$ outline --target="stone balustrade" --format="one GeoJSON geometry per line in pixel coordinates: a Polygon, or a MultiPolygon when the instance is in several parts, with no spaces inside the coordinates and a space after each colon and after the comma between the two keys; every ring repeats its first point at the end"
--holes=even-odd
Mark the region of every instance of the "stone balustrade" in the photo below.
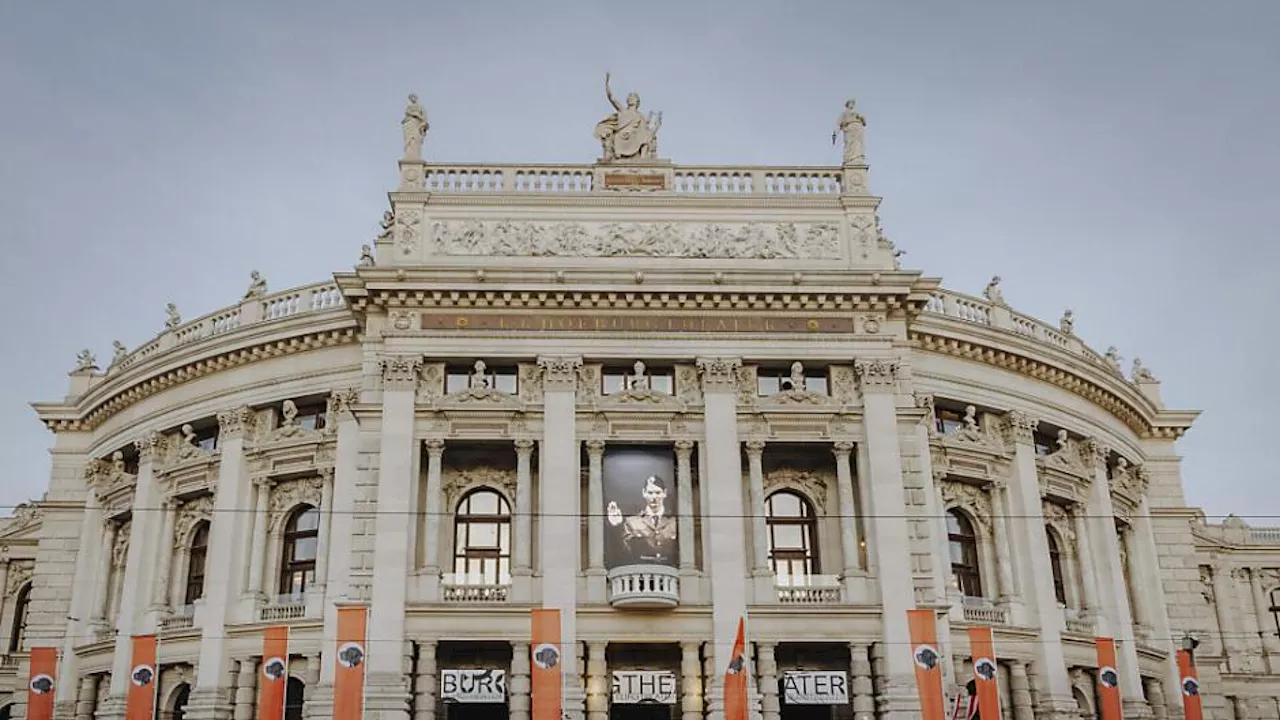
{"type": "Polygon", "coordinates": [[[782,604],[801,604],[805,605],[826,604],[837,604],[842,602],[841,582],[838,576],[830,575],[816,575],[805,578],[802,584],[791,583],[774,585],[778,602],[782,604]]]}
{"type": "Polygon", "coordinates": [[[1006,609],[982,602],[970,602],[971,598],[966,598],[962,605],[964,621],[973,623],[987,625],[1003,625],[1008,624],[1008,614],[1006,609]]]}
{"type": "Polygon", "coordinates": [[[448,603],[504,603],[508,601],[510,589],[510,585],[492,584],[480,584],[452,583],[446,582],[442,587],[442,601],[448,603]]]}
{"type": "Polygon", "coordinates": [[[277,597],[275,601],[263,606],[259,610],[259,621],[277,621],[295,619],[304,617],[306,613],[306,596],[296,596],[288,595],[277,597]]]}
{"type": "Polygon", "coordinates": [[[1251,527],[1247,538],[1248,544],[1255,545],[1280,545],[1280,526],[1274,526],[1272,527],[1251,527]]]}
{"type": "MultiPolygon", "coordinates": [[[[464,165],[427,163],[423,165],[424,189],[433,193],[585,194],[597,191],[594,165],[555,164],[543,165],[464,165]]],[[[765,196],[788,195],[840,195],[843,187],[843,170],[839,167],[800,167],[674,166],[670,191],[677,195],[744,195],[765,196]]]]}
{"type": "Polygon", "coordinates": [[[679,603],[679,577],[676,569],[658,565],[629,565],[611,569],[608,573],[608,583],[611,604],[615,606],[642,607],[673,607],[679,603]]]}
{"type": "Polygon", "coordinates": [[[332,282],[323,282],[286,290],[256,298],[249,298],[230,308],[224,308],[166,330],[157,337],[126,355],[107,369],[108,373],[121,372],[160,352],[230,332],[243,327],[313,313],[328,311],[342,306],[344,302],[340,289],[332,282]]]}

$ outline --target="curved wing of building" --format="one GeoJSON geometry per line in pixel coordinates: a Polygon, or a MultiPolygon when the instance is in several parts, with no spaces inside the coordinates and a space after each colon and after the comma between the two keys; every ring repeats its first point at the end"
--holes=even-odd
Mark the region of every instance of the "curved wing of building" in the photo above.
{"type": "Polygon", "coordinates": [[[997,657],[979,665],[1013,718],[1094,716],[1101,694],[1097,637],[1116,641],[1115,672],[1126,717],[1180,717],[1188,700],[1175,653],[1194,638],[1201,703],[1215,717],[1276,717],[1280,683],[1280,529],[1208,523],[1184,502],[1176,444],[1197,413],[1166,408],[1149,370],[1122,373],[1117,352],[1096,353],[1074,334],[1070,314],[1053,325],[1017,312],[993,280],[979,298],[941,288],[939,279],[905,268],[879,224],[852,102],[843,118],[845,165],[828,167],[686,167],[659,159],[654,124],[643,151],[586,165],[478,165],[425,162],[418,157],[429,126],[415,101],[405,120],[406,153],[380,234],[355,265],[317,284],[272,293],[258,274],[241,302],[186,322],[172,306],[165,329],[138,349],[120,348],[105,370],[83,353],[64,399],[34,406],[56,438],[48,493],[0,524],[0,584],[7,592],[0,624],[0,692],[12,717],[24,716],[32,648],[57,648],[56,717],[124,718],[136,636],[155,636],[158,711],[191,718],[254,718],[262,684],[286,681],[284,718],[332,716],[337,678],[363,666],[363,707],[376,718],[531,718],[531,677],[553,666],[561,675],[568,718],[723,718],[725,670],[749,676],[748,705],[765,719],[906,717],[921,711],[908,609],[932,612],[939,646],[928,657],[953,698],[975,677],[970,629],[990,628],[997,657]],[[559,610],[560,650],[531,635],[531,609],[559,610]],[[339,617],[350,607],[368,611],[364,636],[348,643],[339,617]],[[736,656],[736,631],[745,616],[747,656],[736,656]]]}

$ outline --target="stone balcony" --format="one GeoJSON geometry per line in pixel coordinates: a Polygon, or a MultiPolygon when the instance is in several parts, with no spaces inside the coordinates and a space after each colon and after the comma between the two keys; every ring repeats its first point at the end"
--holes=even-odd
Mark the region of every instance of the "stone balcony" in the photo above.
{"type": "Polygon", "coordinates": [[[267,603],[261,606],[258,611],[258,621],[275,621],[290,620],[305,617],[307,613],[307,597],[304,593],[297,595],[282,595],[274,597],[267,603]]]}
{"type": "Polygon", "coordinates": [[[811,605],[838,604],[844,601],[840,577],[833,575],[813,575],[805,577],[793,577],[775,585],[776,598],[780,604],[795,605],[811,605]]]}
{"type": "MultiPolygon", "coordinates": [[[[540,165],[510,164],[506,165],[421,163],[423,181],[422,188],[431,193],[493,193],[555,195],[577,195],[621,190],[663,192],[679,195],[730,195],[734,196],[823,195],[835,197],[842,194],[846,183],[843,168],[836,166],[686,166],[661,163],[631,165],[544,164],[540,165]],[[641,168],[652,182],[630,183],[625,187],[613,186],[610,173],[633,176],[642,174],[626,172],[641,168]]],[[[849,189],[857,194],[865,194],[865,187],[857,192],[851,185],[849,189]]]]}
{"type": "Polygon", "coordinates": [[[967,622],[982,625],[1009,625],[1009,615],[1007,609],[996,605],[986,598],[969,597],[965,596],[962,601],[963,619],[967,622]]]}
{"type": "Polygon", "coordinates": [[[607,576],[610,604],[616,607],[655,608],[673,607],[679,604],[679,578],[677,569],[659,565],[629,565],[610,569],[607,576]]]}
{"type": "Polygon", "coordinates": [[[499,604],[508,602],[511,589],[511,584],[488,584],[467,582],[463,579],[451,579],[447,575],[441,587],[441,600],[446,603],[489,604],[499,604]]]}
{"type": "Polygon", "coordinates": [[[189,629],[194,626],[195,606],[189,604],[176,607],[167,615],[160,620],[160,629],[163,631],[172,631],[189,629]]]}

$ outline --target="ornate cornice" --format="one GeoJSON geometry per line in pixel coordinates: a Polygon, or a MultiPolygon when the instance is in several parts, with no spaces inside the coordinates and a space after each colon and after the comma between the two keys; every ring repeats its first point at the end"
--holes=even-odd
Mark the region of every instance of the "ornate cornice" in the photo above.
{"type": "Polygon", "coordinates": [[[380,365],[384,390],[397,391],[416,391],[419,378],[419,373],[424,363],[424,358],[420,355],[393,355],[380,358],[380,365]]]}
{"type": "Polygon", "coordinates": [[[224,439],[244,438],[253,432],[255,421],[255,415],[253,410],[245,405],[218,413],[217,418],[219,429],[219,436],[224,439]]]}
{"type": "Polygon", "coordinates": [[[740,358],[707,357],[696,358],[696,365],[701,378],[704,393],[737,393],[738,385],[738,370],[742,365],[740,358]]]}
{"type": "Polygon", "coordinates": [[[577,390],[578,380],[578,374],[583,365],[581,357],[542,356],[537,358],[537,364],[541,371],[543,392],[572,392],[577,390]]]}
{"type": "Polygon", "coordinates": [[[1016,443],[1031,444],[1034,439],[1034,433],[1040,421],[1028,413],[1018,410],[1011,410],[1003,416],[1001,427],[1007,442],[1016,443]]]}
{"type": "Polygon", "coordinates": [[[854,360],[854,371],[862,392],[890,392],[894,390],[900,366],[900,362],[894,359],[872,358],[860,358],[854,360]]]}

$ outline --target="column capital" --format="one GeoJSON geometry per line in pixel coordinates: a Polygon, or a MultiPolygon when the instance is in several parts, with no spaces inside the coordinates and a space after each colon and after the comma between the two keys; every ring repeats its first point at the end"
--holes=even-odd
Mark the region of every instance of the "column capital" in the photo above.
{"type": "Polygon", "coordinates": [[[420,371],[424,363],[423,356],[419,355],[392,355],[383,357],[379,360],[384,390],[401,391],[411,391],[416,390],[420,371]]]}
{"type": "Polygon", "coordinates": [[[597,457],[602,455],[606,445],[605,440],[598,438],[590,438],[585,441],[586,448],[590,457],[597,457]]]}
{"type": "Polygon", "coordinates": [[[1034,437],[1034,433],[1040,421],[1024,411],[1014,409],[1004,413],[1002,427],[1006,440],[1013,443],[1032,444],[1034,437]]]}
{"type": "Polygon", "coordinates": [[[839,459],[848,459],[854,448],[854,443],[849,441],[835,441],[832,446],[832,453],[839,459]]]}
{"type": "Polygon", "coordinates": [[[674,440],[674,448],[678,455],[691,453],[696,445],[695,441],[685,438],[674,440]]]}
{"type": "Polygon", "coordinates": [[[134,447],[138,454],[140,463],[145,463],[153,460],[156,452],[159,448],[162,438],[160,434],[156,432],[148,432],[138,439],[134,441],[134,447]]]}
{"type": "Polygon", "coordinates": [[[738,389],[738,371],[742,366],[741,358],[709,357],[700,357],[695,360],[698,372],[701,378],[704,392],[736,393],[738,389]]]}
{"type": "Polygon", "coordinates": [[[875,358],[855,358],[854,363],[854,370],[861,392],[892,392],[896,383],[900,369],[900,363],[897,359],[875,358]]]}
{"type": "Polygon", "coordinates": [[[252,478],[253,485],[261,490],[270,490],[273,484],[272,479],[268,476],[260,476],[252,478]]]}
{"type": "Polygon", "coordinates": [[[1082,459],[1091,467],[1096,468],[1100,467],[1105,469],[1107,461],[1112,451],[1111,447],[1100,440],[1096,438],[1089,438],[1082,444],[1081,451],[1082,459]]]}
{"type": "Polygon", "coordinates": [[[749,457],[757,458],[761,456],[766,446],[765,441],[758,439],[749,439],[744,444],[749,457]]]}
{"type": "Polygon", "coordinates": [[[579,371],[583,363],[581,356],[539,356],[536,361],[541,372],[544,391],[561,392],[576,391],[579,371]]]}
{"type": "Polygon", "coordinates": [[[217,413],[217,419],[220,439],[229,439],[242,438],[251,433],[255,422],[255,414],[252,409],[247,406],[241,406],[217,413]]]}
{"type": "Polygon", "coordinates": [[[519,438],[514,441],[514,446],[518,456],[531,454],[537,443],[533,439],[527,438],[519,438]]]}
{"type": "Polygon", "coordinates": [[[331,392],[328,402],[328,414],[337,422],[354,418],[352,407],[359,401],[359,389],[354,387],[336,389],[331,392]]]}
{"type": "Polygon", "coordinates": [[[445,440],[440,438],[430,438],[423,440],[423,444],[427,451],[430,458],[440,458],[444,452],[445,446],[445,440]]]}

